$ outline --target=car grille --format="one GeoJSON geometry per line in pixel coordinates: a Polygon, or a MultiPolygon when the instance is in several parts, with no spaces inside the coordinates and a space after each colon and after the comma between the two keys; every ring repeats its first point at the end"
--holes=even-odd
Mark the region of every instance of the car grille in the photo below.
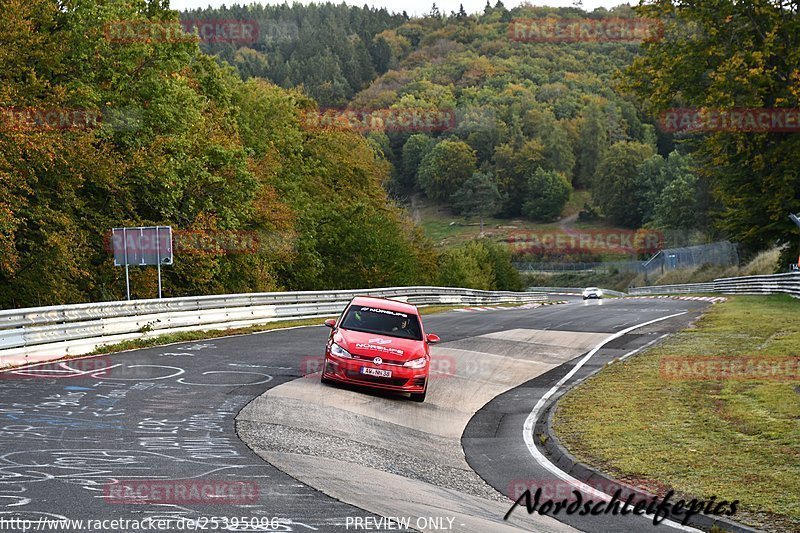
{"type": "Polygon", "coordinates": [[[353,353],[353,359],[361,361],[374,361],[375,357],[379,357],[383,360],[383,364],[393,365],[398,366],[403,366],[406,361],[389,359],[380,354],[368,356],[367,355],[357,354],[353,353]]]}

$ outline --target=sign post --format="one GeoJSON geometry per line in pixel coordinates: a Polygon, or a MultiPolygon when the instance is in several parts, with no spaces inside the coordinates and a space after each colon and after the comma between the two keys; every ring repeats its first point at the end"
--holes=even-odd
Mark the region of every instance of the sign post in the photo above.
{"type": "MultiPolygon", "coordinates": [[[[130,290],[129,271],[129,267],[127,251],[127,245],[125,243],[124,247],[125,252],[124,255],[125,263],[124,261],[125,266],[126,288],[127,300],[130,301],[130,290]]],[[[127,229],[123,227],[123,242],[127,243],[127,229]]]]}
{"type": "Polygon", "coordinates": [[[156,265],[158,269],[158,298],[162,297],[161,265],[173,265],[172,229],[170,226],[151,226],[147,227],[112,228],[112,240],[115,266],[124,266],[126,274],[126,289],[127,299],[130,300],[129,265],[138,266],[156,265]]]}
{"type": "MultiPolygon", "coordinates": [[[[800,229],[800,217],[799,215],[790,213],[789,216],[790,220],[792,220],[800,229]]],[[[798,257],[797,268],[798,269],[800,269],[800,257],[798,257]]]]}

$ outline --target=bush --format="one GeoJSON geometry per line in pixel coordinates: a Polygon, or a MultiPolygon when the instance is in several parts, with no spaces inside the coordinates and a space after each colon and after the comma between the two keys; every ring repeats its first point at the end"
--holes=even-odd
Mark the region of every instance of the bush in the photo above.
{"type": "Polygon", "coordinates": [[[523,283],[522,278],[511,262],[511,253],[506,247],[485,239],[481,239],[464,244],[459,247],[446,250],[439,257],[439,283],[444,286],[463,287],[484,290],[503,290],[518,291],[523,289],[523,283]]]}

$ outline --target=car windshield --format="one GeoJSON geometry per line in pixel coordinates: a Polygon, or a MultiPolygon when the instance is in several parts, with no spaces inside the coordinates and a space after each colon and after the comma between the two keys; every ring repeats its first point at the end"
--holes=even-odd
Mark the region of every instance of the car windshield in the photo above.
{"type": "Polygon", "coordinates": [[[345,329],[415,340],[422,340],[421,328],[416,315],[366,306],[359,306],[353,305],[349,309],[340,326],[345,329]]]}

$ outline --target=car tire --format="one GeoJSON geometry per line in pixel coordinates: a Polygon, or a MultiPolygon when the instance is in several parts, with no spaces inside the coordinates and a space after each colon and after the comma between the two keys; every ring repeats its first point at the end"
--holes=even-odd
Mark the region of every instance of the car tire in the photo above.
{"type": "Polygon", "coordinates": [[[415,402],[419,402],[420,403],[425,401],[427,390],[427,386],[424,391],[420,393],[410,393],[410,399],[415,402]]]}
{"type": "Polygon", "coordinates": [[[321,375],[320,382],[327,385],[332,384],[331,380],[327,378],[325,378],[325,374],[327,370],[327,361],[324,361],[321,375]]]}

